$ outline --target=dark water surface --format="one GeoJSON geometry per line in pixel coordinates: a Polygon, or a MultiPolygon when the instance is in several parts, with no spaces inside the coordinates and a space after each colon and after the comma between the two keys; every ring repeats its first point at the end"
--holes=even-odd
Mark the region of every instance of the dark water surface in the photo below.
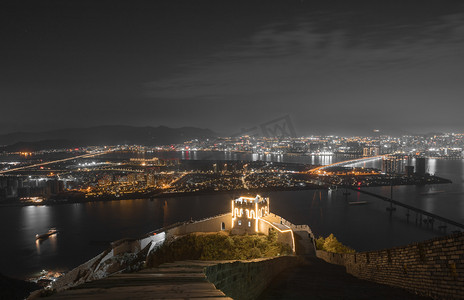
{"type": "MultiPolygon", "coordinates": [[[[108,247],[110,242],[125,237],[137,237],[157,228],[180,221],[203,218],[229,211],[233,194],[219,194],[215,195],[190,196],[149,200],[145,199],[34,207],[0,207],[0,224],[2,232],[2,247],[0,247],[0,273],[11,276],[24,277],[44,269],[61,270],[66,271],[88,260],[108,247]],[[36,242],[35,233],[45,233],[50,227],[55,227],[60,231],[57,235],[42,242],[36,242]]],[[[289,192],[271,192],[264,195],[270,197],[271,211],[296,224],[309,224],[316,235],[326,235],[333,233],[344,243],[359,251],[404,245],[416,241],[432,238],[445,233],[418,225],[412,221],[408,224],[405,217],[405,212],[399,209],[391,216],[386,211],[387,204],[380,200],[353,191],[347,201],[340,191],[308,190],[289,192]],[[368,201],[367,205],[349,205],[348,201],[368,201]]],[[[460,222],[464,223],[464,163],[460,160],[428,160],[429,172],[453,180],[453,184],[418,187],[414,186],[395,187],[393,193],[395,199],[460,222]]],[[[390,196],[390,187],[369,189],[390,196]]],[[[311,157],[291,158],[300,162],[307,162],[311,157]]],[[[250,159],[250,155],[243,154],[240,158],[233,157],[229,159],[250,159]]],[[[222,159],[222,157],[200,157],[195,159],[222,159]]],[[[287,162],[292,161],[283,156],[282,161],[287,162]]]]}

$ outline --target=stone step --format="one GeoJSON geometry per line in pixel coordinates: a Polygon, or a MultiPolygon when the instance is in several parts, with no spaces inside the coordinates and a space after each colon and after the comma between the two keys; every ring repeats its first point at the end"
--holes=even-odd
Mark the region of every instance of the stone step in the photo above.
{"type": "Polygon", "coordinates": [[[160,267],[159,268],[155,268],[143,270],[137,273],[143,274],[146,273],[195,273],[203,273],[203,268],[182,267],[160,267]]]}
{"type": "Polygon", "coordinates": [[[98,288],[75,290],[69,290],[50,297],[53,299],[111,299],[117,300],[124,299],[210,299],[232,299],[225,296],[224,293],[219,290],[215,289],[214,285],[203,286],[199,287],[196,285],[188,285],[179,287],[178,285],[148,286],[112,287],[114,288],[98,288]]]}
{"type": "Polygon", "coordinates": [[[194,283],[199,283],[208,282],[205,276],[192,277],[192,276],[187,277],[177,276],[163,276],[163,274],[159,274],[159,276],[148,276],[136,278],[137,277],[123,277],[118,278],[113,276],[103,279],[86,283],[71,289],[105,288],[109,288],[117,286],[121,287],[124,286],[140,286],[149,285],[153,286],[158,285],[165,285],[171,283],[175,283],[178,285],[182,285],[194,283]]]}

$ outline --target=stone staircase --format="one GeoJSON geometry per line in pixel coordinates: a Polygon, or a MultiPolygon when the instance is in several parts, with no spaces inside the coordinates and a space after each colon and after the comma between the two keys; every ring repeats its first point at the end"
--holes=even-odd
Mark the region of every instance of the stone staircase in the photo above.
{"type": "Polygon", "coordinates": [[[128,273],[116,274],[100,280],[89,282],[79,286],[59,293],[48,298],[51,299],[159,299],[207,299],[211,300],[218,299],[231,299],[207,280],[204,271],[205,267],[218,264],[218,261],[180,261],[182,262],[166,263],[161,265],[157,268],[145,269],[135,273],[128,273]]]}
{"type": "Polygon", "coordinates": [[[306,256],[314,256],[314,258],[316,254],[314,246],[312,241],[311,240],[309,232],[305,230],[294,230],[295,239],[296,239],[299,246],[297,250],[297,255],[306,256]]]}

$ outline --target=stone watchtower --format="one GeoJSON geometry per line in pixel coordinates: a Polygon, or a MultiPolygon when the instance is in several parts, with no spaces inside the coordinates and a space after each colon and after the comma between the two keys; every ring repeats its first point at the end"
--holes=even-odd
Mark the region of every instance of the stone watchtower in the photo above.
{"type": "Polygon", "coordinates": [[[241,234],[248,233],[253,234],[259,232],[259,222],[260,218],[267,216],[269,213],[269,198],[264,198],[258,195],[255,198],[251,197],[240,197],[232,201],[232,228],[231,232],[234,234],[241,234]]]}

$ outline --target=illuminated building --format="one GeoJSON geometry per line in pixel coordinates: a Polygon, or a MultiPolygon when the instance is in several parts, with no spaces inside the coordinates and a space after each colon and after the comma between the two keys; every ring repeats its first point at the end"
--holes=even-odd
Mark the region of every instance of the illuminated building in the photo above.
{"type": "Polygon", "coordinates": [[[136,181],[141,182],[145,182],[146,180],[145,174],[142,174],[140,173],[136,175],[136,181]]]}
{"type": "Polygon", "coordinates": [[[403,160],[395,157],[387,157],[389,158],[384,158],[382,161],[382,171],[386,174],[399,174],[404,170],[403,165],[404,164],[403,160]]]}
{"type": "Polygon", "coordinates": [[[155,175],[150,173],[150,174],[147,175],[147,186],[148,186],[152,187],[156,185],[156,180],[155,175]]]}
{"type": "Polygon", "coordinates": [[[237,234],[251,233],[255,233],[259,231],[259,223],[260,219],[268,215],[270,211],[269,210],[269,199],[257,195],[255,198],[251,197],[240,197],[232,201],[232,233],[237,234]]]}
{"type": "Polygon", "coordinates": [[[366,157],[376,156],[380,155],[380,151],[379,147],[364,147],[363,150],[363,156],[366,157]]]}
{"type": "Polygon", "coordinates": [[[136,175],[135,173],[131,173],[127,175],[127,181],[132,184],[136,182],[136,175]]]}

